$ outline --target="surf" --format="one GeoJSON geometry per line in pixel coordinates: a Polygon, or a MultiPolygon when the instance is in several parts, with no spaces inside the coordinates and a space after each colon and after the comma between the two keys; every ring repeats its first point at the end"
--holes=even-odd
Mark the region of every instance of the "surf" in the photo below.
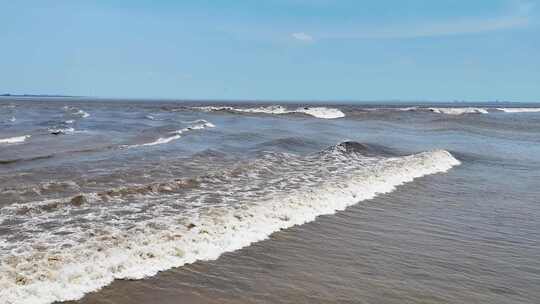
{"type": "Polygon", "coordinates": [[[7,220],[22,220],[19,235],[29,237],[20,241],[0,240],[0,251],[3,262],[0,266],[0,298],[9,303],[43,303],[79,299],[89,292],[97,290],[117,279],[141,279],[165,270],[202,260],[216,260],[221,254],[239,249],[267,238],[275,232],[316,220],[317,216],[333,214],[357,203],[394,190],[399,186],[423,176],[445,172],[461,163],[444,149],[403,156],[389,156],[378,153],[379,148],[352,142],[345,142],[316,153],[304,156],[287,153],[268,152],[251,161],[223,171],[210,172],[190,180],[178,180],[146,186],[132,187],[104,193],[92,193],[67,199],[11,205],[0,209],[0,225],[7,220]],[[68,220],[53,231],[35,232],[39,224],[53,219],[68,220]],[[220,199],[211,204],[199,202],[210,192],[220,199]],[[75,224],[77,217],[93,219],[82,226],[75,224]],[[114,220],[116,212],[126,213],[121,219],[114,220]],[[138,210],[145,210],[143,219],[137,219],[138,210]],[[30,244],[41,244],[38,248],[30,244]]]}

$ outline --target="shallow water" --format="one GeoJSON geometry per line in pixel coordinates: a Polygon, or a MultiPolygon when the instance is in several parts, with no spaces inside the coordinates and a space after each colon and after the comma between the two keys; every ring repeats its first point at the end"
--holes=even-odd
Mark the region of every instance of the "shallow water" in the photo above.
{"type": "Polygon", "coordinates": [[[24,100],[0,99],[0,303],[41,303],[82,298],[80,303],[472,303],[536,303],[540,295],[540,221],[540,115],[532,105],[372,105],[286,105],[282,108],[250,105],[62,99],[52,100],[24,100]]]}

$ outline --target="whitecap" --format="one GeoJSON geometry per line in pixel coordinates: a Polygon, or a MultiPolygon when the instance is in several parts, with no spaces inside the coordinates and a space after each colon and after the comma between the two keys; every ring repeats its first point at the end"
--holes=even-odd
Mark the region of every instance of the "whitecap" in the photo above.
{"type": "Polygon", "coordinates": [[[427,108],[429,111],[440,114],[454,115],[473,114],[486,114],[490,113],[484,108],[470,107],[459,107],[461,108],[453,107],[440,107],[442,108],[430,107],[432,108],[427,108]]]}
{"type": "Polygon", "coordinates": [[[90,116],[90,114],[82,110],[78,110],[78,111],[74,113],[74,115],[78,115],[82,117],[82,118],[86,118],[90,116]]]}
{"type": "Polygon", "coordinates": [[[276,115],[299,113],[310,115],[317,118],[328,119],[333,119],[345,117],[345,114],[340,110],[335,108],[319,107],[300,107],[294,110],[290,110],[283,106],[279,105],[273,105],[269,106],[264,106],[253,108],[238,108],[227,106],[214,106],[194,107],[194,109],[210,112],[211,111],[229,111],[233,112],[254,113],[260,113],[276,115]]]}
{"type": "Polygon", "coordinates": [[[90,114],[83,110],[76,107],[66,106],[65,105],[62,109],[69,114],[74,116],[78,116],[82,118],[86,118],[90,116],[90,114]]]}
{"type": "Polygon", "coordinates": [[[327,119],[333,119],[345,117],[345,115],[341,110],[333,108],[319,107],[308,107],[304,108],[299,108],[293,112],[304,113],[318,118],[327,119]]]}
{"type": "Polygon", "coordinates": [[[540,108],[497,108],[497,110],[502,111],[506,113],[533,113],[540,112],[540,108]]]}
{"type": "Polygon", "coordinates": [[[181,137],[180,135],[174,135],[174,136],[162,138],[160,138],[152,142],[147,143],[139,145],[136,145],[133,147],[138,146],[150,146],[164,144],[168,143],[181,137]]]}
{"type": "Polygon", "coordinates": [[[169,143],[180,138],[185,133],[194,130],[200,130],[208,128],[215,128],[215,125],[212,123],[202,119],[196,121],[197,123],[192,125],[169,133],[174,135],[166,137],[161,137],[154,141],[147,143],[128,146],[123,146],[126,148],[132,148],[144,146],[151,146],[165,144],[169,143]]]}
{"type": "Polygon", "coordinates": [[[13,144],[25,142],[25,141],[32,136],[29,135],[23,135],[25,136],[20,136],[8,138],[0,139],[0,144],[13,144]]]}
{"type": "Polygon", "coordinates": [[[73,133],[75,132],[75,129],[73,128],[52,128],[48,130],[50,134],[57,135],[61,135],[73,133]]]}

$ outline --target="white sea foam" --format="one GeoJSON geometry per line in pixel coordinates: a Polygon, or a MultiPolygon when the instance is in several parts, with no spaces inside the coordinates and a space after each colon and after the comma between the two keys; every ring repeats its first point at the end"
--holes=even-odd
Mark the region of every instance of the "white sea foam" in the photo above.
{"type": "Polygon", "coordinates": [[[415,111],[419,109],[419,107],[415,106],[412,107],[398,108],[396,109],[399,111],[415,111]]]}
{"type": "Polygon", "coordinates": [[[32,136],[29,135],[23,135],[25,136],[20,136],[8,138],[0,139],[0,144],[13,144],[25,142],[25,141],[32,136]]]}
{"type": "Polygon", "coordinates": [[[75,129],[70,127],[71,128],[54,128],[48,129],[49,133],[56,135],[69,134],[74,133],[75,131],[75,129]]]}
{"type": "Polygon", "coordinates": [[[66,106],[65,105],[62,109],[66,112],[74,116],[77,116],[82,118],[86,118],[90,116],[90,114],[83,110],[76,107],[66,106]]]}
{"type": "Polygon", "coordinates": [[[178,135],[168,137],[160,138],[152,142],[147,143],[139,145],[135,145],[131,147],[144,146],[152,146],[156,145],[165,144],[180,138],[182,136],[178,135]]]}
{"type": "MultiPolygon", "coordinates": [[[[147,210],[150,219],[122,226],[123,221],[107,215],[127,207],[127,202],[109,205],[97,204],[92,208],[97,208],[95,212],[87,214],[86,226],[72,230],[70,234],[61,233],[57,236],[49,231],[40,234],[30,229],[28,234],[32,243],[9,243],[9,250],[0,251],[2,262],[0,266],[0,298],[3,304],[36,304],[77,299],[110,283],[116,279],[140,279],[168,269],[201,260],[217,259],[222,253],[236,250],[267,238],[276,231],[315,220],[317,216],[334,213],[347,207],[380,194],[393,191],[396,186],[409,182],[418,177],[447,171],[460,163],[449,152],[440,150],[402,157],[380,159],[360,157],[339,159],[345,150],[336,149],[330,153],[322,155],[318,158],[302,160],[292,157],[282,165],[302,161],[302,167],[291,167],[291,174],[311,174],[322,169],[320,160],[330,159],[329,169],[340,163],[339,172],[324,171],[324,178],[314,185],[303,181],[302,186],[279,191],[262,198],[253,194],[245,185],[259,173],[250,171],[243,180],[238,180],[237,173],[226,178],[209,176],[207,181],[222,181],[223,193],[232,193],[230,187],[238,185],[238,196],[242,193],[241,189],[250,191],[241,203],[233,200],[229,203],[187,210],[180,215],[178,209],[166,209],[167,206],[184,206],[187,202],[185,196],[157,197],[160,201],[147,210]],[[311,166],[307,172],[297,173],[304,166],[311,166]],[[101,217],[113,218],[110,223],[103,222],[101,217]]],[[[54,218],[62,219],[70,212],[67,207],[51,214],[33,213],[28,220],[38,224],[54,218]]],[[[133,202],[135,210],[148,204],[148,199],[142,198],[133,202]]],[[[15,217],[6,206],[1,214],[3,218],[15,217]]],[[[268,172],[268,167],[275,166],[275,162],[260,166],[260,172],[268,172]]],[[[203,193],[216,186],[202,183],[203,193]]],[[[290,183],[295,180],[284,175],[282,183],[290,183]]],[[[74,221],[69,222],[57,229],[68,229],[74,221]]],[[[16,229],[25,229],[26,225],[21,225],[16,229]]]]}
{"type": "Polygon", "coordinates": [[[432,107],[427,109],[429,110],[429,111],[440,114],[454,115],[473,114],[488,114],[488,112],[485,108],[469,107],[444,107],[438,108],[432,107]]]}
{"type": "Polygon", "coordinates": [[[314,116],[314,117],[326,119],[332,119],[345,117],[345,115],[341,110],[333,108],[319,107],[308,107],[304,108],[299,108],[294,111],[296,112],[303,113],[314,116]]]}
{"type": "Polygon", "coordinates": [[[540,112],[540,108],[497,108],[497,110],[502,111],[508,113],[531,113],[540,112]]]}
{"type": "Polygon", "coordinates": [[[214,128],[215,125],[205,120],[197,120],[195,124],[176,131],[169,133],[173,135],[166,137],[161,137],[154,141],[147,143],[135,145],[128,146],[128,148],[132,148],[144,146],[151,146],[165,144],[171,142],[180,138],[185,133],[194,130],[200,130],[208,128],[214,128]]]}
{"type": "Polygon", "coordinates": [[[82,117],[82,118],[86,118],[90,116],[90,114],[82,110],[78,110],[78,111],[74,113],[74,115],[78,115],[82,117]]]}
{"type": "Polygon", "coordinates": [[[284,107],[280,105],[274,105],[270,106],[265,106],[253,108],[238,108],[227,106],[213,106],[195,107],[195,109],[206,111],[227,111],[249,113],[261,113],[278,115],[285,114],[297,113],[301,113],[313,116],[318,118],[329,119],[333,119],[338,118],[345,117],[345,114],[340,110],[335,108],[319,107],[301,107],[291,110],[284,107]]]}

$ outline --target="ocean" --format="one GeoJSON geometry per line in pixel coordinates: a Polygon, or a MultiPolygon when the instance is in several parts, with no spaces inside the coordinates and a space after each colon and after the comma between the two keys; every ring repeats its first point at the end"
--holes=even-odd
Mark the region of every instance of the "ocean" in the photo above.
{"type": "Polygon", "coordinates": [[[498,103],[395,103],[319,104],[216,102],[0,97],[0,304],[44,303],[264,303],[539,303],[540,293],[540,106],[532,104],[498,103]]]}

